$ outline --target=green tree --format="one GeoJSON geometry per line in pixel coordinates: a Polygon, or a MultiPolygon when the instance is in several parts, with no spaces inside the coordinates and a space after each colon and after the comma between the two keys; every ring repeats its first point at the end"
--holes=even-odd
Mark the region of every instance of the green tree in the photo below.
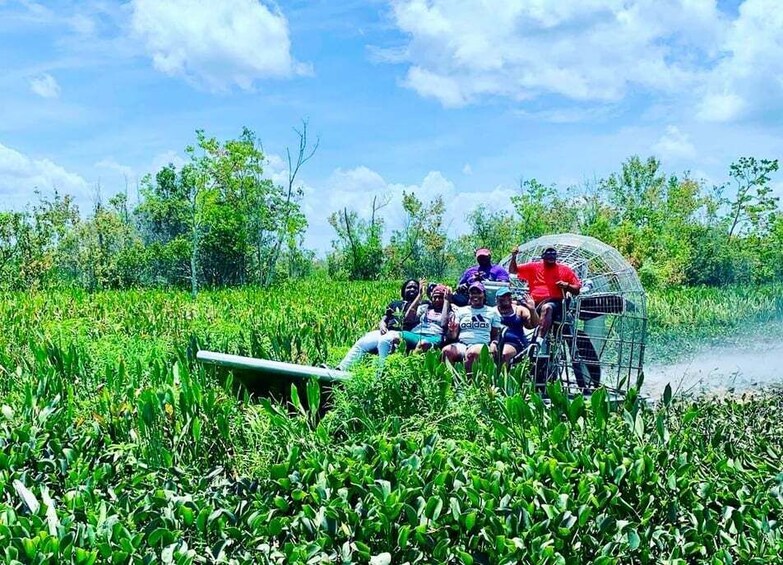
{"type": "Polygon", "coordinates": [[[599,182],[599,188],[603,193],[610,208],[606,216],[607,228],[604,232],[607,242],[616,247],[638,269],[644,285],[651,286],[680,283],[684,281],[692,253],[689,243],[689,230],[696,225],[696,214],[704,206],[700,185],[686,177],[682,179],[663,173],[659,161],[652,156],[643,161],[636,155],[623,162],[621,171],[599,182]]]}
{"type": "Polygon", "coordinates": [[[405,218],[403,227],[393,233],[386,249],[387,263],[387,271],[390,276],[398,278],[405,277],[419,277],[426,275],[435,278],[442,278],[446,268],[446,247],[447,239],[444,223],[445,203],[440,195],[425,204],[412,193],[403,192],[403,207],[405,218]]]}
{"type": "Polygon", "coordinates": [[[777,210],[779,198],[773,195],[772,189],[769,185],[772,173],[776,172],[779,167],[778,161],[765,159],[758,160],[752,157],[742,157],[737,161],[731,164],[729,173],[735,188],[735,197],[727,201],[729,207],[728,218],[728,238],[745,235],[751,232],[761,233],[769,229],[771,225],[771,216],[777,210]]]}
{"type": "Polygon", "coordinates": [[[147,263],[149,280],[154,284],[179,286],[192,279],[192,272],[191,258],[193,203],[195,176],[192,165],[186,164],[179,170],[171,163],[158,170],[154,177],[148,175],[141,180],[141,201],[134,211],[149,259],[147,263]]]}
{"type": "Polygon", "coordinates": [[[239,284],[251,281],[269,284],[275,273],[283,243],[303,233],[307,224],[299,203],[302,193],[296,186],[296,177],[302,165],[311,158],[317,147],[308,148],[306,124],[301,132],[298,158],[292,159],[289,151],[289,170],[287,187],[276,185],[264,175],[265,158],[261,145],[252,131],[245,127],[239,138],[222,143],[197,131],[198,146],[187,148],[195,174],[194,189],[190,196],[191,258],[191,271],[196,274],[200,266],[210,284],[239,284]]]}
{"type": "Polygon", "coordinates": [[[303,120],[301,129],[294,129],[298,137],[298,148],[293,157],[290,148],[286,149],[287,164],[288,168],[286,187],[278,187],[278,195],[271,194],[272,204],[278,207],[269,232],[271,235],[267,253],[259,255],[260,282],[267,286],[272,280],[284,243],[287,245],[288,270],[289,277],[295,271],[294,265],[299,265],[298,269],[302,269],[302,260],[309,254],[298,251],[303,239],[302,235],[307,227],[307,220],[301,209],[300,202],[303,195],[303,189],[295,184],[301,168],[315,155],[320,143],[319,138],[310,146],[308,135],[308,122],[303,120]]]}
{"type": "Polygon", "coordinates": [[[124,288],[138,285],[143,281],[144,267],[144,252],[140,237],[133,226],[125,221],[121,210],[98,203],[91,217],[81,222],[63,241],[63,265],[71,280],[90,291],[103,289],[124,288]]]}
{"type": "Polygon", "coordinates": [[[344,276],[352,280],[373,280],[378,278],[384,267],[384,259],[382,241],[383,221],[378,215],[379,210],[389,204],[388,200],[380,200],[376,195],[372,201],[370,220],[362,220],[356,212],[345,208],[331,214],[328,221],[336,233],[337,239],[332,242],[333,250],[329,258],[330,274],[339,277],[344,276]]]}
{"type": "Polygon", "coordinates": [[[39,200],[32,208],[32,229],[27,243],[23,249],[25,254],[20,274],[20,278],[30,285],[44,285],[55,284],[60,281],[63,274],[62,269],[65,258],[63,252],[63,244],[68,236],[78,227],[81,221],[78,208],[71,195],[61,195],[56,189],[51,199],[38,192],[39,200]]]}
{"type": "Polygon", "coordinates": [[[517,234],[514,243],[531,239],[547,234],[574,231],[578,228],[574,199],[569,196],[560,194],[554,186],[547,186],[534,179],[523,181],[520,185],[520,193],[510,197],[517,217],[515,223],[517,234]]]}
{"type": "Polygon", "coordinates": [[[22,276],[25,259],[31,255],[30,247],[32,238],[32,230],[27,213],[21,212],[0,212],[0,287],[4,289],[18,290],[29,285],[30,281],[22,276]]]}
{"type": "MultiPolygon", "coordinates": [[[[188,280],[194,297],[202,285],[219,286],[253,282],[268,285],[274,280],[284,249],[287,261],[297,261],[297,255],[291,251],[301,245],[307,222],[299,204],[303,193],[296,180],[301,167],[312,157],[319,144],[309,145],[306,122],[301,130],[296,130],[299,136],[299,152],[287,151],[289,168],[287,186],[277,185],[265,176],[266,157],[255,133],[245,127],[237,139],[219,141],[200,130],[196,132],[196,143],[185,150],[191,160],[178,171],[172,164],[165,167],[153,177],[146,177],[142,183],[143,200],[136,211],[152,259],[150,263],[154,279],[169,277],[169,282],[188,280]]],[[[292,262],[279,272],[293,272],[292,262]]]]}

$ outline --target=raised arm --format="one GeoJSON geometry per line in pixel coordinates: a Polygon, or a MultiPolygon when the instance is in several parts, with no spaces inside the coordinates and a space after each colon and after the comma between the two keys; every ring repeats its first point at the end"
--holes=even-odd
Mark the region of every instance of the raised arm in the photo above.
{"type": "Polygon", "coordinates": [[[518,308],[517,313],[524,319],[523,326],[529,329],[533,329],[538,326],[540,319],[535,307],[535,303],[530,295],[526,295],[522,301],[522,305],[517,307],[518,308]],[[526,311],[528,315],[524,315],[526,311]]]}
{"type": "Polygon", "coordinates": [[[447,335],[450,340],[454,340],[458,339],[460,327],[456,315],[450,315],[447,327],[448,331],[447,335]]]}
{"type": "Polygon", "coordinates": [[[511,260],[509,266],[509,273],[512,274],[517,275],[517,256],[519,251],[518,246],[514,246],[511,251],[511,260]]]}
{"type": "Polygon", "coordinates": [[[416,314],[419,305],[422,299],[427,287],[427,283],[426,279],[421,279],[419,282],[419,292],[416,296],[410,303],[407,307],[404,313],[404,320],[411,322],[416,319],[416,314]]]}
{"type": "Polygon", "coordinates": [[[444,298],[444,302],[443,307],[441,313],[441,326],[444,330],[448,328],[449,321],[451,316],[451,307],[452,291],[451,287],[447,286],[445,291],[444,298]]]}

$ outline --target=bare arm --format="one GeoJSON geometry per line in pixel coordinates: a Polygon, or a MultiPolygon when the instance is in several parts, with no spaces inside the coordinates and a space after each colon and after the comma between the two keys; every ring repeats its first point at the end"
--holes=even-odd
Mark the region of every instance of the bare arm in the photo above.
{"type": "Polygon", "coordinates": [[[420,290],[416,297],[411,301],[406,310],[404,314],[404,319],[409,322],[413,322],[416,318],[416,313],[424,293],[426,290],[426,280],[422,280],[420,283],[420,290]]]}
{"type": "Polygon", "coordinates": [[[448,323],[448,334],[449,339],[454,340],[458,338],[459,332],[459,325],[457,321],[455,316],[450,316],[448,323]]]}
{"type": "Polygon", "coordinates": [[[530,295],[526,295],[522,302],[522,305],[517,307],[518,308],[517,313],[525,320],[523,324],[525,328],[531,329],[535,328],[539,323],[540,319],[535,307],[535,303],[530,295]]]}
{"type": "Polygon", "coordinates": [[[581,285],[577,285],[564,281],[559,281],[555,284],[560,288],[566,293],[566,292],[571,294],[575,296],[579,294],[581,289],[581,285]]]}
{"type": "Polygon", "coordinates": [[[581,282],[571,268],[566,266],[565,267],[561,266],[561,273],[565,275],[564,278],[555,284],[562,289],[564,293],[568,292],[575,296],[579,294],[581,290],[581,282]]]}
{"type": "Polygon", "coordinates": [[[518,245],[511,249],[511,260],[509,266],[509,273],[516,275],[517,273],[517,260],[516,260],[518,253],[518,245]]]}
{"type": "Polygon", "coordinates": [[[445,329],[449,326],[448,325],[451,313],[451,305],[452,291],[450,287],[447,287],[444,298],[444,302],[443,307],[441,313],[441,327],[445,329]]]}

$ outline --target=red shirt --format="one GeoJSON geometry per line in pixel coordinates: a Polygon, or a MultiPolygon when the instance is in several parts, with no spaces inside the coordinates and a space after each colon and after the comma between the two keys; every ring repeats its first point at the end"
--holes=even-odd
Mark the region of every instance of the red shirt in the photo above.
{"type": "Polygon", "coordinates": [[[559,281],[564,281],[574,286],[581,287],[581,282],[572,269],[568,265],[557,263],[549,266],[542,261],[535,261],[516,266],[518,277],[528,282],[530,294],[536,303],[549,299],[564,299],[564,291],[555,284],[559,281]]]}

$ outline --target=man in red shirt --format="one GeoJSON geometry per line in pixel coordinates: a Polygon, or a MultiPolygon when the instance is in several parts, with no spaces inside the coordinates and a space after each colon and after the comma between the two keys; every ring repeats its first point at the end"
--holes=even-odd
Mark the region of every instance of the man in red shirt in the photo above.
{"type": "Polygon", "coordinates": [[[519,279],[527,280],[530,294],[535,302],[540,315],[540,337],[544,338],[551,327],[553,320],[562,320],[562,302],[567,292],[573,295],[578,295],[581,289],[581,281],[570,267],[564,264],[557,263],[557,250],[551,246],[542,252],[542,261],[533,261],[517,266],[516,259],[519,247],[515,246],[511,252],[510,272],[516,272],[519,279]]]}

